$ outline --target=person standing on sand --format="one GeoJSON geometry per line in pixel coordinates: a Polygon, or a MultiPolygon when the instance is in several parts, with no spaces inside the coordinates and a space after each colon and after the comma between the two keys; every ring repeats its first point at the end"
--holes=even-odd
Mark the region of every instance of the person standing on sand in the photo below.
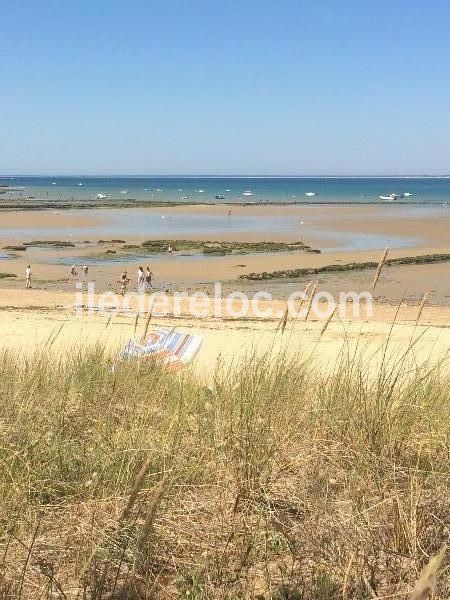
{"type": "Polygon", "coordinates": [[[139,293],[144,293],[145,291],[145,276],[144,271],[142,266],[140,266],[138,270],[137,281],[138,289],[139,293]]]}
{"type": "Polygon", "coordinates": [[[152,283],[153,273],[151,272],[149,267],[147,265],[145,276],[146,288],[149,289],[152,287],[152,283]]]}
{"type": "Polygon", "coordinates": [[[167,249],[170,256],[172,254],[173,250],[173,249],[171,245],[172,244],[169,244],[168,249],[167,249]]]}
{"type": "Polygon", "coordinates": [[[31,280],[32,272],[31,267],[29,264],[26,268],[25,275],[26,273],[26,289],[30,289],[31,287],[31,280]]]}
{"type": "Polygon", "coordinates": [[[70,272],[70,274],[72,277],[76,277],[77,275],[77,273],[75,265],[72,265],[70,272]]]}
{"type": "Polygon", "coordinates": [[[122,296],[125,296],[127,286],[130,281],[128,277],[126,269],[122,274],[118,281],[120,285],[120,292],[122,296]]]}
{"type": "Polygon", "coordinates": [[[85,279],[87,279],[88,271],[88,267],[87,265],[83,265],[82,268],[83,274],[85,279]]]}

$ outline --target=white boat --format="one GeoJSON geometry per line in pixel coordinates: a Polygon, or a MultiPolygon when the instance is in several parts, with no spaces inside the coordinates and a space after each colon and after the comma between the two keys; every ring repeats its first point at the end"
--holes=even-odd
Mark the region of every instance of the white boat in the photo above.
{"type": "Polygon", "coordinates": [[[224,191],[228,192],[231,192],[231,189],[227,189],[224,191]]]}
{"type": "Polygon", "coordinates": [[[247,190],[243,192],[242,195],[247,196],[252,196],[254,195],[252,191],[251,190],[247,190]]]}
{"type": "Polygon", "coordinates": [[[120,193],[123,194],[127,194],[128,192],[128,190],[121,190],[120,193]]]}
{"type": "Polygon", "coordinates": [[[306,192],[305,195],[309,197],[317,196],[316,195],[316,193],[314,192],[306,192]]]}
{"type": "Polygon", "coordinates": [[[52,185],[56,185],[56,182],[52,182],[52,185]]]}
{"type": "Polygon", "coordinates": [[[407,192],[403,193],[403,195],[404,197],[408,197],[412,196],[412,193],[407,192]]]}
{"type": "Polygon", "coordinates": [[[204,190],[200,189],[199,188],[198,193],[204,193],[204,190]]]}
{"type": "Polygon", "coordinates": [[[96,195],[96,198],[99,199],[105,199],[106,197],[106,195],[100,193],[96,195]]]}
{"type": "Polygon", "coordinates": [[[155,190],[158,192],[162,192],[163,190],[159,188],[155,190]]]}
{"type": "Polygon", "coordinates": [[[81,181],[80,183],[79,181],[78,186],[83,186],[84,185],[81,181]]]}
{"type": "Polygon", "coordinates": [[[386,201],[393,201],[398,199],[400,197],[396,194],[392,193],[388,195],[380,195],[379,198],[386,201]]]}

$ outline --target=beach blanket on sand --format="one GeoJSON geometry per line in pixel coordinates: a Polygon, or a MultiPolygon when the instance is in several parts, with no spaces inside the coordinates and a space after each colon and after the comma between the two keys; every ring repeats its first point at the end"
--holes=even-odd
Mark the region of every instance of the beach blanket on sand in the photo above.
{"type": "Polygon", "coordinates": [[[190,363],[195,357],[200,349],[203,340],[201,336],[196,335],[192,335],[161,328],[155,328],[146,336],[145,340],[131,339],[126,345],[121,353],[121,358],[126,359],[143,359],[152,357],[157,359],[166,367],[172,369],[180,368],[190,363]]]}

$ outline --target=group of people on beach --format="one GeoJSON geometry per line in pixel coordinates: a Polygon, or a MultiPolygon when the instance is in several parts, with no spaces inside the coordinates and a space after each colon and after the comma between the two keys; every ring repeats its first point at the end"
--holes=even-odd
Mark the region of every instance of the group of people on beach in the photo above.
{"type": "MultiPolygon", "coordinates": [[[[72,265],[71,269],[70,270],[70,276],[73,277],[77,277],[78,275],[78,273],[75,265],[72,265]]],[[[87,278],[88,272],[88,266],[86,265],[82,265],[81,270],[84,277],[87,278]]]]}
{"type": "MultiPolygon", "coordinates": [[[[153,273],[148,265],[145,270],[142,266],[140,266],[137,275],[137,285],[139,293],[144,293],[152,287],[153,273]]],[[[127,288],[131,280],[129,278],[126,270],[124,270],[118,280],[120,288],[120,292],[123,296],[126,294],[127,288]]],[[[31,283],[32,272],[31,265],[27,265],[25,272],[26,285],[26,289],[32,288],[31,283]]],[[[70,272],[70,277],[77,277],[78,273],[75,265],[72,265],[70,272]]],[[[88,266],[84,264],[81,268],[83,276],[87,279],[88,271],[88,266]]]]}
{"type": "MultiPolygon", "coordinates": [[[[137,277],[137,285],[139,293],[144,293],[152,287],[153,273],[147,265],[145,272],[141,265],[138,270],[137,277]]],[[[129,278],[126,270],[124,270],[118,281],[120,288],[120,292],[123,296],[126,294],[127,288],[131,280],[129,278]]]]}

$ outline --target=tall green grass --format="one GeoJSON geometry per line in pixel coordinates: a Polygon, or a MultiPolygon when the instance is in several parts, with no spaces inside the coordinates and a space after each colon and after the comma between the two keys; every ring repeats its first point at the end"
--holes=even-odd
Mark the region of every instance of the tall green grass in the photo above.
{"type": "Polygon", "coordinates": [[[313,599],[408,598],[424,567],[431,560],[432,577],[425,580],[415,598],[425,598],[434,585],[435,598],[448,598],[450,590],[442,551],[438,562],[431,559],[448,539],[450,520],[450,392],[447,379],[435,368],[416,370],[409,356],[381,363],[374,377],[363,361],[347,355],[325,375],[315,369],[312,360],[283,355],[250,356],[233,367],[220,366],[207,388],[189,372],[169,373],[153,362],[113,364],[102,347],[58,355],[51,350],[31,357],[5,354],[0,359],[0,598],[76,598],[313,599]]]}

